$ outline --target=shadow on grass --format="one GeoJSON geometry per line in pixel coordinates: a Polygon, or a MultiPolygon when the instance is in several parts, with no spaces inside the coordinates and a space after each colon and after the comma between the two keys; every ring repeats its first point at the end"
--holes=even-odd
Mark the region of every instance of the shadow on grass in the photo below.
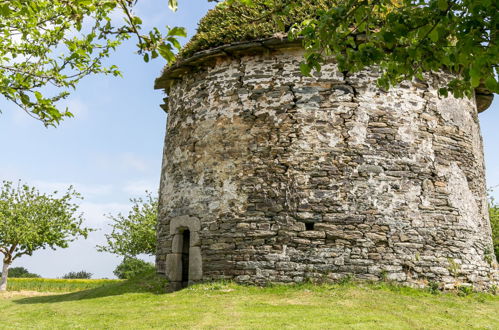
{"type": "Polygon", "coordinates": [[[163,294],[165,293],[166,281],[165,279],[154,274],[148,274],[119,283],[108,284],[96,288],[69,293],[43,296],[29,297],[14,300],[13,302],[17,304],[33,304],[54,303],[74,301],[122,295],[129,293],[144,293],[163,294]]]}

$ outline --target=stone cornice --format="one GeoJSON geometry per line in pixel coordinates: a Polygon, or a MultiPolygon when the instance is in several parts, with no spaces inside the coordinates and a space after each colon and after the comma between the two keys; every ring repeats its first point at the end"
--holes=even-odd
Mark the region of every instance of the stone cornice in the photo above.
{"type": "MultiPolygon", "coordinates": [[[[221,57],[250,55],[251,54],[258,54],[267,51],[275,51],[287,48],[292,48],[296,49],[301,48],[301,40],[291,41],[284,38],[274,38],[258,39],[260,40],[238,42],[229,44],[206,50],[200,51],[188,58],[182,59],[171,66],[166,66],[163,71],[160,77],[155,80],[154,89],[163,89],[168,93],[173,83],[181,78],[185,74],[221,57]]],[[[479,86],[475,91],[476,104],[478,112],[480,113],[488,109],[493,101],[494,95],[483,86],[479,86]]]]}

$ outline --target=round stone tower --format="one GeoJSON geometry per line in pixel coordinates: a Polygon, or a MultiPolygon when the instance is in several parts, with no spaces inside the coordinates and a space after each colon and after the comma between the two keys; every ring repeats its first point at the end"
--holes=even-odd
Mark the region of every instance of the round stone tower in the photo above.
{"type": "MultiPolygon", "coordinates": [[[[164,106],[168,116],[160,190],[157,263],[158,271],[168,276],[173,290],[197,281],[227,279],[245,283],[292,282],[334,280],[347,276],[370,280],[389,279],[413,285],[424,285],[430,281],[442,283],[446,288],[466,284],[484,289],[497,282],[497,264],[493,254],[484,175],[484,163],[478,115],[490,105],[491,95],[477,94],[475,99],[440,98],[436,91],[450,79],[446,74],[428,74],[425,81],[406,82],[388,91],[380,90],[375,83],[380,74],[374,69],[352,74],[341,74],[333,60],[312,77],[302,77],[299,67],[303,53],[300,44],[282,40],[267,31],[268,35],[252,36],[233,40],[220,39],[217,44],[200,46],[163,72],[155,86],[169,93],[164,106]]],[[[219,13],[214,9],[204,20],[216,20],[219,13]]]]}

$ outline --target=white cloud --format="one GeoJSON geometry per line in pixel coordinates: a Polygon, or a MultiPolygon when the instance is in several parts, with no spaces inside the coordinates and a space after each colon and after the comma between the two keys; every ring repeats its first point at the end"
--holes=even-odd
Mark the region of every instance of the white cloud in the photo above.
{"type": "Polygon", "coordinates": [[[126,184],[123,188],[123,191],[129,194],[136,196],[140,196],[145,194],[145,191],[148,191],[154,194],[158,191],[158,183],[153,181],[141,180],[137,180],[139,181],[131,181],[126,184]]]}
{"type": "Polygon", "coordinates": [[[11,116],[13,124],[16,126],[24,129],[30,126],[40,125],[40,123],[35,119],[30,116],[24,111],[20,108],[13,108],[12,110],[12,114],[11,116]]]}
{"type": "Polygon", "coordinates": [[[123,153],[115,154],[101,154],[94,157],[94,163],[98,166],[100,170],[105,171],[111,170],[114,172],[118,171],[123,172],[148,172],[151,168],[150,163],[138,155],[134,153],[128,152],[123,153]]]}
{"type": "Polygon", "coordinates": [[[143,172],[147,171],[149,167],[146,161],[142,159],[138,156],[132,153],[125,153],[121,155],[120,156],[120,163],[128,169],[131,169],[143,172]]]}
{"type": "Polygon", "coordinates": [[[76,117],[80,120],[86,118],[88,113],[88,108],[81,100],[77,99],[71,99],[67,101],[66,101],[61,108],[61,110],[64,110],[66,106],[70,112],[76,117]]]}
{"type": "Polygon", "coordinates": [[[108,184],[86,184],[78,183],[58,182],[54,182],[40,181],[38,180],[28,184],[36,186],[39,190],[47,193],[51,193],[55,191],[62,192],[67,190],[69,186],[73,186],[77,192],[81,193],[84,198],[107,195],[111,194],[114,190],[112,185],[108,184]]]}
{"type": "Polygon", "coordinates": [[[80,205],[80,211],[83,212],[85,220],[85,224],[93,228],[97,228],[102,229],[106,232],[106,226],[109,222],[107,215],[111,214],[116,216],[118,213],[127,214],[131,207],[131,204],[117,203],[89,203],[85,202],[80,205]]]}
{"type": "Polygon", "coordinates": [[[15,182],[19,180],[22,176],[21,173],[18,168],[15,167],[10,165],[9,165],[4,164],[0,165],[0,181],[6,180],[9,181],[15,182]]]}

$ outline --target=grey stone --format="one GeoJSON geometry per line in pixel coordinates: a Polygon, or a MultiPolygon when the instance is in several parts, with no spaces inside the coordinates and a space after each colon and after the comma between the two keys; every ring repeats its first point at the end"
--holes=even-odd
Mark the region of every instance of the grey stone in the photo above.
{"type": "MultiPolygon", "coordinates": [[[[419,285],[423,279],[441,282],[444,287],[473,283],[477,290],[499,284],[496,260],[489,264],[484,254],[492,245],[486,202],[483,153],[475,99],[439,98],[438,89],[454,77],[446,73],[425,74],[425,81],[405,82],[384,92],[375,86],[380,73],[374,69],[343,75],[333,61],[325,63],[319,76],[302,77],[297,63],[302,60],[303,52],[298,46],[287,45],[275,51],[254,49],[233,57],[220,53],[205,61],[200,57],[197,63],[162,85],[169,95],[165,101],[169,114],[161,175],[158,235],[157,266],[177,287],[181,277],[182,230],[190,230],[189,282],[228,279],[260,285],[269,282],[298,282],[306,280],[335,280],[351,274],[363,280],[385,278],[411,285],[419,285]],[[459,273],[449,271],[449,257],[459,266],[459,273]]],[[[480,108],[491,99],[477,96],[480,108]]]]}

